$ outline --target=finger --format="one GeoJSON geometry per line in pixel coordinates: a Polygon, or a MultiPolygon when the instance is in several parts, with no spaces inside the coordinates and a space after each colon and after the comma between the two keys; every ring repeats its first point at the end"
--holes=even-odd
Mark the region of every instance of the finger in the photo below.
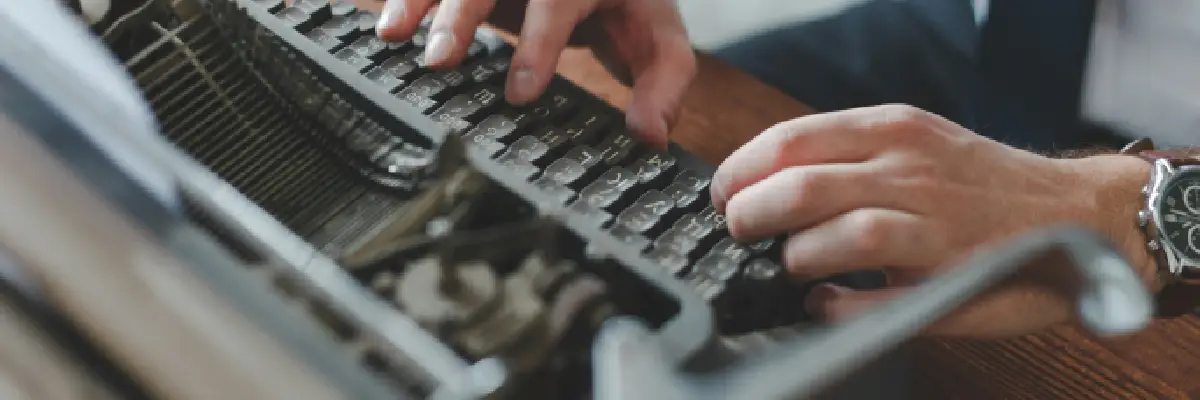
{"type": "Polygon", "coordinates": [[[714,176],[711,188],[713,203],[722,212],[727,201],[742,189],[780,170],[791,166],[830,163],[846,163],[862,161],[870,158],[906,136],[894,133],[903,129],[910,129],[910,121],[922,121],[922,111],[908,106],[877,106],[810,115],[778,124],[768,129],[738,149],[722,162],[714,176]]]}
{"type": "Polygon", "coordinates": [[[871,308],[893,300],[908,293],[911,288],[889,288],[861,291],[827,283],[816,286],[805,298],[804,303],[805,311],[814,318],[820,321],[828,323],[840,323],[858,316],[867,311],[871,308]]]}
{"type": "Polygon", "coordinates": [[[474,38],[474,33],[480,24],[484,22],[492,10],[495,4],[495,0],[443,0],[440,4],[431,24],[428,44],[425,53],[425,63],[431,67],[438,68],[456,65],[461,62],[474,38]]]}
{"type": "MultiPolygon", "coordinates": [[[[641,43],[619,43],[625,48],[624,59],[629,62],[634,79],[634,90],[626,120],[633,131],[648,142],[666,148],[668,134],[677,122],[684,95],[696,76],[696,55],[675,5],[669,1],[643,1],[630,5],[628,13],[648,19],[640,23],[645,26],[610,26],[610,31],[624,31],[634,37],[648,37],[641,43]],[[629,30],[646,30],[643,35],[629,30]]],[[[617,25],[616,18],[609,18],[610,22],[617,25]]]]}
{"type": "Polygon", "coordinates": [[[513,56],[511,69],[506,90],[506,97],[510,103],[519,105],[527,103],[537,98],[542,92],[554,74],[557,61],[565,48],[575,26],[581,22],[595,7],[599,0],[542,0],[529,2],[519,41],[513,56]]]}
{"type": "Polygon", "coordinates": [[[783,248],[783,259],[790,273],[797,276],[810,279],[863,270],[880,269],[914,269],[937,266],[945,257],[946,251],[942,233],[928,220],[919,216],[899,211],[871,208],[863,208],[846,213],[811,228],[793,234],[785,242],[783,248]]]}
{"type": "Polygon", "coordinates": [[[880,178],[883,167],[868,163],[852,164],[831,164],[791,167],[782,170],[742,190],[730,200],[725,213],[731,235],[741,240],[756,240],[806,228],[854,209],[868,207],[888,207],[901,208],[904,194],[892,188],[889,183],[880,178]]]}
{"type": "Polygon", "coordinates": [[[435,0],[388,0],[381,11],[376,27],[377,36],[386,41],[399,42],[409,39],[414,34],[422,19],[428,12],[435,0]]]}
{"type": "Polygon", "coordinates": [[[636,73],[633,90],[633,96],[627,114],[627,122],[634,132],[649,143],[665,149],[667,146],[668,134],[677,121],[683,97],[696,74],[696,62],[694,53],[685,36],[680,36],[655,44],[657,48],[648,66],[636,73]]]}

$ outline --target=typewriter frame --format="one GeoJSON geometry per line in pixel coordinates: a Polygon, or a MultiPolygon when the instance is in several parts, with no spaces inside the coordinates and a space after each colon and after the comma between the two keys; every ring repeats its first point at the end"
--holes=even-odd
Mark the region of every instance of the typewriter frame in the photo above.
{"type": "MultiPolygon", "coordinates": [[[[14,112],[0,115],[0,185],[13,192],[0,197],[0,250],[18,266],[34,297],[71,317],[81,329],[153,394],[175,398],[405,398],[406,394],[346,359],[320,333],[320,329],[277,297],[254,275],[270,269],[302,280],[308,291],[325,299],[388,349],[395,360],[418,361],[411,372],[431,386],[432,398],[469,398],[485,396],[498,379],[487,360],[470,365],[402,314],[365,293],[341,269],[228,185],[144,126],[135,123],[91,125],[104,111],[91,105],[113,94],[94,91],[81,96],[52,83],[66,71],[29,52],[19,59],[0,49],[0,101],[14,112]],[[248,269],[222,242],[200,230],[180,212],[179,198],[185,198],[225,224],[232,236],[258,255],[263,267],[248,269]],[[168,193],[154,192],[139,171],[115,162],[106,145],[121,145],[156,170],[168,193]],[[180,350],[188,356],[187,363],[178,363],[180,350]]],[[[681,365],[706,357],[713,367],[730,365],[714,332],[707,304],[679,281],[627,251],[614,240],[599,239],[597,247],[680,300],[680,314],[656,333],[616,321],[597,345],[599,398],[627,398],[632,392],[661,398],[687,398],[698,394],[717,395],[712,385],[733,377],[739,393],[776,395],[814,388],[805,386],[826,375],[777,382],[758,372],[775,367],[809,366],[835,359],[844,371],[872,354],[833,358],[828,344],[866,344],[878,351],[895,342],[878,332],[864,336],[848,335],[849,330],[870,330],[869,321],[791,343],[773,357],[752,359],[712,381],[679,370],[681,365]],[[630,384],[617,369],[624,353],[611,347],[630,343],[643,350],[631,364],[665,380],[630,384]]],[[[1080,311],[1101,329],[1108,320],[1127,323],[1148,315],[1148,308],[1106,315],[1103,287],[1135,291],[1136,279],[1104,248],[1085,238],[1048,243],[1083,250],[1078,264],[1105,266],[1046,277],[1048,284],[1085,299],[1080,311]]],[[[888,327],[904,333],[953,307],[931,304],[931,299],[963,300],[1019,269],[1002,257],[977,262],[986,266],[1005,265],[1009,268],[984,268],[976,265],[943,281],[959,283],[915,299],[928,306],[909,314],[896,313],[888,327]]],[[[531,186],[506,174],[485,155],[467,152],[472,164],[497,182],[534,200],[541,195],[531,186]]],[[[604,237],[585,225],[568,217],[565,226],[590,238],[604,237]]],[[[1037,248],[1046,237],[1036,237],[1015,252],[1037,248]]],[[[356,74],[348,79],[350,86],[370,83],[356,74]]],[[[542,211],[552,215],[562,210],[546,205],[542,211]]],[[[1079,238],[1079,232],[1069,231],[1063,235],[1079,238]]]]}

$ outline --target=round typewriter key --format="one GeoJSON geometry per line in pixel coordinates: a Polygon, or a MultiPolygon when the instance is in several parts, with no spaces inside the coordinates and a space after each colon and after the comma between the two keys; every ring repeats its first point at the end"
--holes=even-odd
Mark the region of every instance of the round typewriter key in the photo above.
{"type": "Polygon", "coordinates": [[[353,40],[355,36],[359,34],[358,25],[357,21],[351,16],[336,15],[319,27],[324,33],[343,41],[353,40]]]}
{"type": "Polygon", "coordinates": [[[711,178],[702,175],[692,170],[683,170],[675,177],[675,182],[686,186],[698,191],[702,191],[709,185],[711,178]]]}
{"type": "Polygon", "coordinates": [[[303,10],[295,7],[286,7],[276,14],[276,16],[285,22],[289,26],[297,30],[297,31],[306,32],[311,29],[316,24],[311,20],[311,16],[303,10]]]}
{"type": "Polygon", "coordinates": [[[709,254],[714,254],[729,259],[735,263],[739,263],[743,262],[749,258],[751,254],[750,250],[731,237],[726,237],[717,243],[717,245],[713,247],[709,254]]]}
{"type": "Polygon", "coordinates": [[[665,232],[655,240],[655,247],[664,249],[682,255],[686,255],[692,252],[698,244],[696,240],[689,235],[679,230],[678,227],[673,227],[665,232]]]}
{"type": "Polygon", "coordinates": [[[586,171],[585,167],[574,160],[565,158],[556,160],[547,167],[544,175],[555,181],[564,185],[570,185],[578,179],[583,176],[586,171]]]}
{"type": "Polygon", "coordinates": [[[373,33],[378,20],[378,15],[369,11],[363,10],[357,10],[352,16],[357,23],[358,30],[365,33],[373,33]]]}
{"type": "Polygon", "coordinates": [[[646,231],[658,221],[658,217],[644,209],[638,208],[631,208],[620,213],[617,217],[617,223],[634,232],[641,233],[646,231]]]}
{"type": "Polygon", "coordinates": [[[784,271],[778,264],[766,259],[756,259],[749,263],[745,270],[745,276],[749,279],[755,281],[771,281],[783,275],[784,271]]]}
{"type": "Polygon", "coordinates": [[[642,235],[618,225],[608,231],[610,235],[629,247],[632,250],[639,253],[645,250],[650,244],[649,240],[642,235]]]}
{"type": "Polygon", "coordinates": [[[696,264],[695,269],[695,273],[704,274],[714,279],[724,282],[733,278],[738,273],[738,264],[732,260],[728,259],[717,254],[709,254],[699,260],[696,264]]]}
{"type": "Polygon", "coordinates": [[[356,8],[352,1],[348,0],[329,0],[332,14],[336,17],[339,16],[347,16],[353,14],[356,10],[356,8]]]}
{"type": "Polygon", "coordinates": [[[680,232],[687,235],[694,240],[698,240],[707,237],[714,229],[714,225],[709,221],[695,214],[686,214],[676,222],[674,227],[680,232]]]}
{"type": "Polygon", "coordinates": [[[574,198],[575,194],[574,192],[565,186],[545,176],[543,176],[535,181],[534,185],[544,193],[550,196],[558,206],[564,205],[574,198]]]}
{"type": "Polygon", "coordinates": [[[769,249],[774,245],[775,239],[770,238],[763,240],[747,246],[756,253],[765,251],[769,249]]]}
{"type": "Polygon", "coordinates": [[[672,274],[677,276],[684,272],[688,265],[687,258],[668,249],[657,247],[645,256],[656,264],[662,267],[672,274]]]}
{"type": "Polygon", "coordinates": [[[662,191],[675,201],[677,207],[685,209],[696,204],[699,197],[699,194],[690,188],[674,182],[662,191]]]}
{"type": "Polygon", "coordinates": [[[269,12],[273,13],[277,12],[286,6],[284,0],[254,0],[254,3],[258,4],[266,8],[269,12]]]}
{"type": "Polygon", "coordinates": [[[707,301],[713,302],[724,293],[726,287],[725,282],[714,279],[696,269],[691,273],[687,275],[684,279],[699,295],[707,301]]]}

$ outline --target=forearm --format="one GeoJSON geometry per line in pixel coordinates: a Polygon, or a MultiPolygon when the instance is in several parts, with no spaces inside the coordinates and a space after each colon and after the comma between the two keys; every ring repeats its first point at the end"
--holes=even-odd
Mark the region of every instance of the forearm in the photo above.
{"type": "Polygon", "coordinates": [[[1112,154],[1092,156],[1071,161],[1089,181],[1084,184],[1094,189],[1089,193],[1093,200],[1089,214],[1093,216],[1092,227],[1108,237],[1120,248],[1130,262],[1134,265],[1147,287],[1157,291],[1160,285],[1157,281],[1157,264],[1151,252],[1147,249],[1145,236],[1137,223],[1136,215],[1146,202],[1141,192],[1149,180],[1151,166],[1148,162],[1133,156],[1112,154]]]}

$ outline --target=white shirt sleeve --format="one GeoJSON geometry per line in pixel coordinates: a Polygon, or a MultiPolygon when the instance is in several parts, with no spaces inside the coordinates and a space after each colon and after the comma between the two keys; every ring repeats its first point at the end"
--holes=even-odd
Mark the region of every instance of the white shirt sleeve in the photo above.
{"type": "Polygon", "coordinates": [[[990,4],[990,0],[972,0],[972,3],[975,19],[977,26],[982,26],[987,18],[989,8],[990,4]]]}
{"type": "Polygon", "coordinates": [[[1200,145],[1200,0],[1099,0],[1085,80],[1082,106],[1083,118],[1134,136],[1146,136],[1168,145],[1200,145]]]}

